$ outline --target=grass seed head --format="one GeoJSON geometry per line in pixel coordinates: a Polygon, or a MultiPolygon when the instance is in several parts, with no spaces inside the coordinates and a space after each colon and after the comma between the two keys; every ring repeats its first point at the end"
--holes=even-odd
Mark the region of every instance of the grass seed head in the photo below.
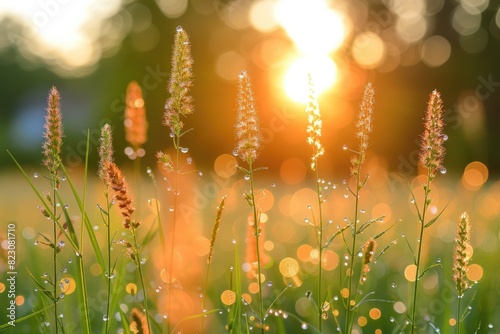
{"type": "Polygon", "coordinates": [[[48,105],[46,111],[45,123],[44,127],[45,129],[44,136],[45,140],[42,146],[44,158],[43,163],[48,169],[51,176],[55,181],[58,187],[60,181],[58,175],[58,171],[62,161],[60,156],[61,150],[63,133],[62,122],[62,118],[60,108],[60,94],[54,85],[49,92],[48,101],[48,105]]]}
{"type": "Polygon", "coordinates": [[[430,96],[426,113],[423,134],[421,138],[421,146],[419,158],[420,164],[428,169],[430,181],[433,179],[438,171],[445,171],[443,164],[445,153],[444,142],[447,138],[443,131],[445,124],[443,120],[443,105],[440,94],[437,90],[434,90],[430,96]]]}
{"type": "Polygon", "coordinates": [[[456,284],[456,287],[459,297],[471,286],[466,276],[471,257],[470,232],[470,223],[468,214],[465,211],[461,216],[458,225],[457,234],[455,240],[455,245],[453,263],[453,278],[456,284]]]}
{"type": "Polygon", "coordinates": [[[308,79],[309,79],[308,84],[309,91],[308,102],[306,108],[306,112],[308,115],[308,123],[306,131],[308,135],[307,142],[313,148],[313,153],[311,159],[311,168],[313,171],[316,170],[318,157],[324,154],[324,148],[321,143],[322,123],[321,115],[317,99],[317,95],[314,90],[314,87],[311,76],[309,74],[308,79]]]}
{"type": "Polygon", "coordinates": [[[193,59],[191,55],[191,45],[187,33],[179,26],[176,33],[173,50],[173,54],[171,64],[171,73],[168,88],[170,96],[167,100],[165,105],[164,120],[164,124],[169,127],[171,131],[175,136],[180,137],[184,126],[181,116],[184,117],[194,112],[193,99],[189,94],[189,90],[193,85],[193,70],[192,72],[193,59]]]}
{"type": "Polygon", "coordinates": [[[367,148],[369,147],[369,135],[372,131],[373,113],[375,100],[374,98],[375,92],[371,83],[367,83],[365,87],[356,125],[356,136],[359,140],[358,154],[351,159],[351,175],[356,175],[359,170],[359,166],[365,161],[367,148]]]}
{"type": "Polygon", "coordinates": [[[107,171],[106,172],[106,167],[109,163],[113,162],[113,155],[112,136],[112,132],[111,128],[109,124],[105,124],[101,129],[100,145],[99,150],[99,160],[98,175],[105,184],[107,186],[109,186],[110,182],[107,171]]]}
{"type": "Polygon", "coordinates": [[[107,165],[107,169],[108,177],[111,183],[111,187],[115,193],[114,197],[116,202],[120,209],[120,212],[124,220],[123,224],[126,229],[128,229],[132,226],[133,228],[137,228],[139,226],[139,222],[132,220],[132,215],[136,209],[132,205],[132,201],[131,196],[128,185],[121,171],[115,163],[109,162],[107,165]]]}
{"type": "Polygon", "coordinates": [[[251,164],[256,160],[261,144],[261,137],[259,119],[255,108],[254,99],[254,95],[250,79],[246,71],[242,71],[239,75],[237,98],[237,113],[235,129],[236,135],[236,146],[235,150],[240,158],[250,164],[251,164]]]}

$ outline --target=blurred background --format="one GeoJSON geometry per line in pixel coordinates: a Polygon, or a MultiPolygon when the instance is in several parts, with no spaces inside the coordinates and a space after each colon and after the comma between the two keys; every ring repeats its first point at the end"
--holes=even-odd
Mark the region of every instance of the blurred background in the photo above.
{"type": "MultiPolygon", "coordinates": [[[[0,202],[0,222],[15,221],[27,226],[21,231],[25,240],[35,239],[41,217],[33,204],[37,200],[6,153],[7,148],[31,175],[40,171],[42,136],[47,94],[53,84],[60,90],[65,135],[61,159],[69,170],[83,167],[87,131],[90,131],[90,168],[95,171],[100,127],[108,122],[114,130],[115,158],[120,166],[130,167],[124,131],[125,92],[132,79],[142,86],[149,128],[142,167],[155,165],[154,152],[173,148],[168,129],[162,123],[174,36],[179,25],[190,35],[194,65],[194,113],[186,119],[186,128],[194,128],[181,139],[196,167],[206,174],[197,180],[194,199],[186,195],[186,201],[199,217],[195,231],[182,232],[186,254],[192,255],[194,246],[207,231],[206,218],[214,215],[215,201],[223,194],[231,194],[216,255],[229,260],[216,262],[213,278],[222,278],[235,249],[232,239],[242,231],[240,207],[246,208],[241,195],[246,186],[234,169],[234,131],[237,77],[241,70],[248,71],[254,86],[256,103],[261,121],[264,146],[256,167],[270,167],[262,176],[281,187],[266,190],[271,211],[268,238],[277,242],[266,249],[276,261],[296,252],[307,279],[313,275],[315,265],[294,246],[308,243],[312,229],[303,220],[309,213],[305,206],[314,197],[308,163],[312,152],[306,142],[307,73],[311,73],[317,89],[323,121],[322,142],[326,152],[321,158],[321,176],[337,184],[348,184],[350,152],[342,147],[354,147],[354,125],[365,84],[372,81],[377,95],[366,170],[371,172],[365,204],[370,217],[386,216],[385,224],[402,223],[384,237],[386,244],[415,229],[416,214],[407,189],[422,190],[417,164],[422,121],[430,92],[440,90],[444,103],[447,136],[445,164],[449,177],[440,177],[436,188],[432,215],[449,205],[439,224],[433,227],[430,258],[438,254],[449,269],[457,218],[465,209],[471,213],[476,266],[471,281],[482,281],[469,330],[477,329],[477,323],[496,322],[500,313],[500,275],[495,268],[500,250],[498,219],[500,215],[500,155],[498,151],[500,115],[500,5],[498,0],[335,0],[155,0],[143,1],[113,0],[0,0],[0,202]]],[[[380,262],[373,284],[389,288],[392,282],[404,283],[401,274],[411,259],[402,241],[399,250],[387,253],[387,266],[380,262]]],[[[326,213],[337,225],[351,209],[352,202],[341,185],[326,213]]],[[[437,270],[425,285],[426,293],[435,296],[448,291],[438,284],[437,270]]],[[[304,278],[305,286],[286,302],[294,303],[314,283],[304,278]]],[[[30,267],[38,249],[28,247],[30,267]]],[[[440,315],[439,323],[448,324],[449,314],[433,312],[440,315]]],[[[384,305],[383,315],[402,312],[384,305]]],[[[34,294],[28,285],[20,292],[27,296],[34,294]]],[[[101,196],[99,187],[89,198],[101,196]]],[[[205,253],[199,251],[198,262],[204,260],[205,253]]],[[[333,251],[343,252],[340,242],[333,251]]],[[[213,300],[219,301],[218,291],[214,291],[213,300]]],[[[151,189],[143,189],[142,194],[151,194],[151,189]]],[[[24,333],[32,332],[27,324],[24,333]]]]}
{"type": "Polygon", "coordinates": [[[220,154],[232,152],[234,144],[233,133],[237,74],[245,68],[252,79],[264,134],[265,147],[261,156],[271,171],[278,169],[282,161],[290,158],[309,159],[309,150],[305,142],[305,99],[308,72],[312,74],[318,92],[324,121],[324,143],[327,153],[325,157],[334,172],[341,161],[348,162],[342,154],[342,145],[352,142],[354,120],[366,81],[373,81],[376,92],[375,127],[370,147],[384,168],[411,176],[416,170],[417,139],[422,130],[422,119],[430,92],[437,88],[443,95],[448,135],[446,165],[449,172],[461,173],[470,161],[482,161],[493,174],[500,169],[500,154],[495,154],[500,134],[495,126],[499,123],[500,83],[500,10],[498,2],[487,0],[350,1],[248,0],[177,0],[133,1],[1,0],[0,8],[0,168],[13,167],[4,149],[10,149],[22,163],[39,165],[47,92],[53,84],[60,89],[66,139],[63,150],[63,161],[72,168],[82,163],[86,130],[91,130],[91,159],[95,160],[98,130],[106,121],[113,126],[116,140],[117,160],[124,159],[123,120],[125,90],[130,80],[136,80],[143,88],[149,125],[149,139],[146,145],[146,164],[154,164],[153,152],[171,146],[167,129],[162,123],[163,107],[166,99],[172,45],[176,27],[180,25],[190,35],[194,60],[195,85],[193,89],[196,111],[187,121],[187,126],[196,130],[183,138],[198,166],[209,168],[220,154]]]}

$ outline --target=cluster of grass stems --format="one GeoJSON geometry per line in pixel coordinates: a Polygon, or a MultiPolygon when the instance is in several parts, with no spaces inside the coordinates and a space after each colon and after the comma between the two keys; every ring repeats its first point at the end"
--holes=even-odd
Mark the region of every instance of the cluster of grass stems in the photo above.
{"type": "MultiPolygon", "coordinates": [[[[43,153],[49,192],[43,192],[11,154],[13,160],[39,199],[41,212],[51,223],[50,236],[40,232],[38,242],[51,248],[51,271],[42,274],[29,272],[38,292],[39,302],[33,312],[16,320],[16,325],[35,316],[43,333],[64,333],[68,331],[65,321],[78,322],[78,333],[113,333],[119,328],[125,333],[174,333],[184,322],[199,321],[198,333],[211,333],[206,317],[227,310],[226,331],[230,333],[266,332],[270,328],[268,316],[290,289],[300,289],[292,284],[286,284],[267,301],[262,293],[264,270],[262,263],[263,225],[256,195],[265,190],[256,188],[256,172],[266,168],[255,166],[262,146],[258,115],[254,103],[253,90],[248,73],[244,71],[239,75],[235,131],[236,137],[235,155],[244,163],[237,168],[248,182],[249,189],[242,196],[250,208],[248,213],[252,232],[255,256],[250,281],[257,283],[256,302],[251,302],[243,296],[239,243],[234,245],[235,257],[223,303],[214,298],[210,304],[220,306],[207,310],[210,266],[215,260],[214,247],[221,224],[226,196],[218,204],[211,233],[204,286],[199,311],[174,323],[170,313],[174,303],[172,291],[181,288],[175,283],[174,264],[178,195],[181,191],[180,176],[191,172],[183,162],[183,154],[188,150],[181,145],[181,138],[191,130],[184,130],[184,119],[195,111],[189,90],[193,83],[192,62],[189,39],[184,30],[178,27],[172,57],[172,69],[163,122],[170,130],[175,155],[157,152],[159,166],[167,172],[172,212],[167,220],[160,210],[158,188],[154,171],[148,167],[147,172],[154,186],[154,200],[151,204],[155,211],[154,228],[144,229],[132,199],[132,191],[120,169],[113,161],[112,135],[109,124],[102,128],[99,155],[99,176],[103,182],[104,205],[97,205],[106,234],[106,245],[99,244],[89,214],[87,191],[89,144],[88,138],[83,175],[83,189],[77,189],[60,158],[63,133],[58,90],[52,87],[48,100],[43,153]],[[148,244],[158,237],[163,261],[161,274],[163,289],[167,296],[164,315],[160,325],[152,314],[161,308],[149,283],[155,279],[146,277],[148,244]],[[99,264],[106,295],[102,325],[92,322],[88,300],[95,289],[90,290],[85,266],[95,261],[99,264]],[[118,247],[135,266],[136,277],[127,279],[132,282],[138,280],[140,292],[135,292],[134,306],[128,312],[119,307],[125,284],[123,262],[118,253],[118,247]],[[61,309],[68,286],[67,272],[73,258],[62,250],[69,247],[75,255],[77,269],[70,268],[74,273],[78,305],[79,321],[61,309]],[[68,186],[77,205],[81,221],[75,222],[59,190],[68,186]],[[89,240],[93,249],[83,249],[89,240]],[[123,225],[116,224],[118,212],[123,225]]],[[[375,101],[374,89],[370,83],[366,85],[360,106],[355,135],[360,143],[356,149],[343,148],[352,154],[350,170],[351,181],[345,181],[346,193],[354,199],[353,212],[345,217],[345,224],[332,232],[322,210],[333,186],[320,176],[321,158],[325,153],[321,140],[322,122],[319,106],[311,78],[309,78],[310,93],[306,111],[308,117],[307,142],[312,148],[310,167],[317,199],[315,206],[306,204],[311,216],[305,219],[313,227],[318,261],[316,291],[311,293],[317,319],[303,319],[290,310],[279,310],[296,323],[297,331],[301,327],[317,333],[331,333],[333,329],[341,333],[361,332],[355,321],[361,305],[368,303],[394,303],[390,296],[375,297],[376,291],[360,294],[369,276],[370,269],[383,254],[396,244],[396,240],[389,242],[377,252],[377,241],[395,225],[374,232],[367,238],[367,231],[376,229],[383,216],[362,221],[361,214],[363,188],[369,180],[369,173],[362,168],[369,144],[375,101]],[[324,252],[334,243],[341,243],[345,252],[345,267],[339,268],[338,282],[325,281],[323,265],[324,252]]],[[[422,253],[426,230],[436,222],[443,211],[429,219],[432,182],[439,172],[444,172],[443,161],[444,157],[443,108],[439,93],[435,91],[430,95],[421,143],[420,165],[428,171],[421,204],[417,203],[417,197],[409,190],[417,214],[418,238],[415,246],[410,240],[404,239],[414,262],[415,274],[412,291],[404,301],[406,309],[403,320],[391,323],[395,332],[418,333],[423,316],[419,311],[419,283],[427,271],[442,264],[425,265],[422,253]]],[[[461,304],[464,294],[472,285],[467,280],[466,273],[470,258],[470,228],[468,217],[464,212],[459,221],[452,270],[457,292],[456,330],[459,334],[467,313],[461,304]]],[[[134,164],[134,185],[137,190],[135,201],[141,202],[140,185],[143,181],[140,160],[141,145],[145,142],[146,123],[140,86],[133,82],[127,91],[127,106],[126,117],[131,133],[127,138],[137,155],[134,164]]],[[[277,332],[284,332],[283,316],[274,324],[277,332]]]]}

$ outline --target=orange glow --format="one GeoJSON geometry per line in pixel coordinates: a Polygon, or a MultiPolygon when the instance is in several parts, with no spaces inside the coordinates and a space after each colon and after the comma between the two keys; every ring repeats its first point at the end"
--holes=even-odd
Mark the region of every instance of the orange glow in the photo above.
{"type": "Polygon", "coordinates": [[[305,262],[309,262],[310,260],[310,256],[312,249],[312,247],[311,246],[307,244],[302,244],[297,250],[297,256],[301,261],[305,262]]]}
{"type": "Polygon", "coordinates": [[[61,291],[67,295],[68,295],[74,292],[76,288],[76,284],[75,280],[71,277],[65,277],[61,279],[59,284],[61,291]]]}
{"type": "Polygon", "coordinates": [[[327,250],[323,252],[322,257],[322,268],[328,271],[334,270],[338,266],[339,262],[339,257],[336,253],[332,251],[327,250]]]}
{"type": "Polygon", "coordinates": [[[450,318],[449,321],[449,325],[451,326],[455,326],[457,322],[455,318],[450,318]]]}
{"type": "Polygon", "coordinates": [[[259,284],[258,284],[255,282],[251,283],[250,282],[248,289],[250,293],[254,294],[258,293],[259,289],[259,284]]]}
{"type": "Polygon", "coordinates": [[[469,280],[475,282],[480,281],[483,276],[483,269],[480,265],[476,264],[473,264],[469,266],[469,267],[466,275],[469,280]]]}
{"type": "Polygon", "coordinates": [[[235,301],[236,299],[236,295],[234,291],[230,290],[225,290],[221,295],[221,300],[224,305],[228,306],[232,305],[235,301]]]}
{"type": "Polygon", "coordinates": [[[283,79],[285,92],[293,100],[300,103],[305,103],[308,99],[308,75],[310,74],[314,83],[314,89],[317,94],[328,89],[336,83],[338,74],[337,64],[327,55],[315,55],[313,56],[305,56],[299,57],[292,61],[283,79]]]}
{"type": "Polygon", "coordinates": [[[193,249],[194,253],[198,256],[204,256],[208,254],[210,247],[210,241],[206,238],[201,236],[196,238],[193,244],[193,249]]]}
{"type": "Polygon", "coordinates": [[[274,203],[274,197],[272,193],[268,190],[264,190],[259,192],[255,195],[255,201],[256,205],[261,212],[265,212],[269,210],[273,207],[274,203]]]}
{"type": "Polygon", "coordinates": [[[404,273],[405,278],[410,282],[415,282],[416,268],[417,270],[416,265],[412,264],[413,265],[408,265],[405,270],[404,273]]]}
{"type": "Polygon", "coordinates": [[[137,292],[137,288],[136,284],[132,283],[130,283],[126,285],[126,291],[128,294],[135,295],[137,292]]]}
{"type": "Polygon", "coordinates": [[[381,313],[380,309],[376,308],[372,308],[369,312],[369,315],[372,319],[376,320],[380,318],[381,317],[381,313]]]}
{"type": "Polygon", "coordinates": [[[483,184],[487,181],[488,177],[488,170],[487,166],[482,163],[478,161],[475,161],[468,164],[465,169],[462,178],[462,184],[466,189],[471,191],[475,191],[481,188],[483,184]]]}
{"type": "Polygon", "coordinates": [[[280,168],[280,176],[283,181],[288,185],[293,185],[298,184],[303,181],[306,175],[307,170],[305,165],[303,161],[296,158],[292,158],[283,162],[280,168]]]}
{"type": "Polygon", "coordinates": [[[279,269],[281,274],[285,277],[290,277],[288,278],[295,276],[299,271],[299,266],[298,261],[294,259],[289,257],[284,259],[280,262],[279,269]]]}
{"type": "Polygon", "coordinates": [[[219,156],[215,159],[214,166],[214,170],[216,174],[220,177],[224,178],[228,178],[232,176],[236,173],[237,167],[237,162],[234,156],[227,154],[223,154],[219,156]]]}
{"type": "Polygon", "coordinates": [[[16,306],[22,306],[24,304],[25,300],[24,296],[20,296],[22,295],[15,297],[15,302],[16,306]]]}
{"type": "Polygon", "coordinates": [[[368,321],[367,322],[367,318],[363,316],[362,316],[358,318],[358,325],[362,327],[366,326],[368,321]]]}
{"type": "Polygon", "coordinates": [[[5,290],[5,284],[1,283],[0,284],[0,293],[3,293],[5,290]]]}
{"type": "Polygon", "coordinates": [[[331,8],[327,1],[321,0],[309,1],[307,7],[299,0],[280,0],[275,8],[275,15],[278,22],[285,30],[299,51],[300,56],[291,61],[284,79],[284,85],[287,95],[296,102],[307,102],[307,76],[309,72],[315,83],[315,92],[320,93],[335,84],[337,77],[337,67],[329,55],[341,46],[346,36],[346,26],[340,14],[331,8]]]}

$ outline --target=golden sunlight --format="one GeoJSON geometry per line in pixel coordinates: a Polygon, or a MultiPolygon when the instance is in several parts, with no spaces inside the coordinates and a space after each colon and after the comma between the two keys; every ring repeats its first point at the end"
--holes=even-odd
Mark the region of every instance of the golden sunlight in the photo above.
{"type": "Polygon", "coordinates": [[[276,19],[293,41],[301,56],[291,62],[284,76],[284,88],[288,96],[296,102],[307,102],[307,76],[310,72],[315,84],[315,89],[318,94],[334,85],[337,77],[337,67],[329,55],[342,45],[346,35],[346,29],[341,14],[329,7],[328,2],[323,0],[317,0],[309,1],[305,7],[304,2],[299,0],[280,0],[275,9],[276,19]]]}
{"type": "Polygon", "coordinates": [[[333,60],[327,55],[321,56],[312,56],[299,58],[291,62],[284,76],[283,81],[284,88],[287,95],[296,102],[305,103],[308,98],[308,74],[310,74],[314,83],[315,92],[318,94],[333,86],[337,80],[337,67],[333,60]]]}

